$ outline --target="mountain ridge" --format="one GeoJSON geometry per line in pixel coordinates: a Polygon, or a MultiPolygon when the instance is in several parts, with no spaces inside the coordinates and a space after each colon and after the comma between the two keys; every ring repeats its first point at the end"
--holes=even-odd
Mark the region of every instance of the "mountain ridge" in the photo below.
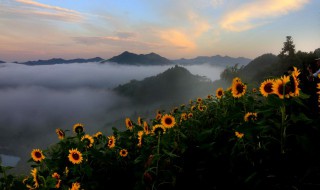
{"type": "Polygon", "coordinates": [[[98,62],[100,62],[105,59],[103,59],[99,57],[94,57],[96,58],[85,59],[79,58],[66,60],[61,58],[54,58],[47,60],[30,61],[19,63],[20,64],[29,65],[33,66],[34,65],[46,65],[61,64],[78,63],[98,62]]]}

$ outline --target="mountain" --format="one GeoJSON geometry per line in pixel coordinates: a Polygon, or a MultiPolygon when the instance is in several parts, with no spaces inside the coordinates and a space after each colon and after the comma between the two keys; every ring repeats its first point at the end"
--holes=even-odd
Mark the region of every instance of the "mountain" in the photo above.
{"type": "Polygon", "coordinates": [[[117,56],[115,56],[107,60],[106,60],[102,62],[114,62],[120,64],[139,65],[164,65],[171,64],[173,63],[169,60],[155,53],[143,54],[136,54],[126,51],[117,56]]]}
{"type": "Polygon", "coordinates": [[[175,65],[175,66],[155,76],[145,78],[142,81],[132,80],[128,83],[117,86],[114,90],[121,95],[131,98],[132,102],[148,104],[163,102],[170,103],[177,102],[181,103],[188,102],[190,99],[208,95],[213,93],[212,90],[212,82],[208,79],[204,77],[192,74],[186,69],[184,67],[175,65]]]}
{"type": "Polygon", "coordinates": [[[82,58],[67,60],[59,58],[55,58],[48,60],[43,60],[33,61],[23,62],[19,64],[32,65],[46,65],[61,64],[78,63],[96,62],[100,62],[105,59],[103,59],[99,57],[94,57],[96,58],[86,59],[80,59],[82,58]]]}
{"type": "Polygon", "coordinates": [[[246,58],[242,57],[234,58],[228,56],[224,56],[217,55],[213,56],[199,56],[195,58],[190,59],[186,59],[182,58],[183,59],[174,60],[172,61],[176,64],[186,65],[199,64],[211,64],[213,65],[226,67],[227,66],[233,66],[236,64],[238,64],[240,66],[248,64],[251,60],[251,59],[246,58]]]}
{"type": "Polygon", "coordinates": [[[0,60],[0,63],[5,63],[5,62],[0,60]]]}

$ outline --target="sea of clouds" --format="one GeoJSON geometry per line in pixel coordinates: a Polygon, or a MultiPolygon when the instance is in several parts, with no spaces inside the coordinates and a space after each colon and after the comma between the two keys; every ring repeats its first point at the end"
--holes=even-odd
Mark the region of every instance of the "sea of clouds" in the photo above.
{"type": "MultiPolygon", "coordinates": [[[[91,134],[101,130],[104,134],[112,133],[111,128],[105,125],[117,119],[128,117],[136,110],[126,109],[126,105],[130,103],[129,99],[116,94],[112,89],[120,84],[124,84],[134,79],[139,80],[161,73],[174,65],[158,66],[136,66],[122,65],[111,63],[83,63],[29,66],[21,64],[11,63],[0,64],[0,131],[0,154],[13,155],[22,158],[18,166],[22,168],[27,157],[28,159],[33,148],[45,149],[50,145],[58,141],[55,131],[56,128],[67,129],[71,130],[74,123],[83,123],[87,132],[91,134]]],[[[224,68],[207,65],[193,65],[189,66],[183,66],[193,74],[207,77],[213,81],[220,78],[220,74],[224,68]]]]}

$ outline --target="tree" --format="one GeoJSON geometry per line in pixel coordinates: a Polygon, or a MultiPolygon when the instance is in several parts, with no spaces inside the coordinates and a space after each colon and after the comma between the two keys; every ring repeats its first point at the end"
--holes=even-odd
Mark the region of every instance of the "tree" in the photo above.
{"type": "Polygon", "coordinates": [[[286,36],[286,42],[283,43],[284,45],[282,49],[282,50],[279,55],[281,57],[279,58],[292,57],[295,55],[295,46],[293,42],[293,40],[291,36],[286,36]]]}

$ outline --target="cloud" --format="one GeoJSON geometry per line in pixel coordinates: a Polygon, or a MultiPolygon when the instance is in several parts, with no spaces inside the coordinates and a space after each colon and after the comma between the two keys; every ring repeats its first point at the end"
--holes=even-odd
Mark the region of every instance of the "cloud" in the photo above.
{"type": "Polygon", "coordinates": [[[196,45],[190,38],[187,34],[179,30],[173,28],[171,29],[166,29],[158,32],[160,38],[166,42],[170,44],[169,45],[173,46],[174,48],[187,50],[190,51],[194,49],[195,49],[196,45]]]}
{"type": "Polygon", "coordinates": [[[289,13],[301,9],[307,2],[308,4],[309,0],[298,0],[294,1],[290,0],[263,0],[259,1],[252,1],[252,3],[245,4],[230,12],[224,15],[220,23],[221,27],[226,30],[237,32],[248,30],[270,22],[271,21],[267,19],[275,18],[289,13]]]}
{"type": "Polygon", "coordinates": [[[44,4],[31,0],[15,0],[16,2],[30,6],[26,9],[14,9],[13,12],[16,13],[26,15],[30,14],[32,15],[41,16],[37,18],[56,19],[67,21],[79,21],[83,19],[83,16],[78,12],[73,10],[51,5],[44,4]]]}

